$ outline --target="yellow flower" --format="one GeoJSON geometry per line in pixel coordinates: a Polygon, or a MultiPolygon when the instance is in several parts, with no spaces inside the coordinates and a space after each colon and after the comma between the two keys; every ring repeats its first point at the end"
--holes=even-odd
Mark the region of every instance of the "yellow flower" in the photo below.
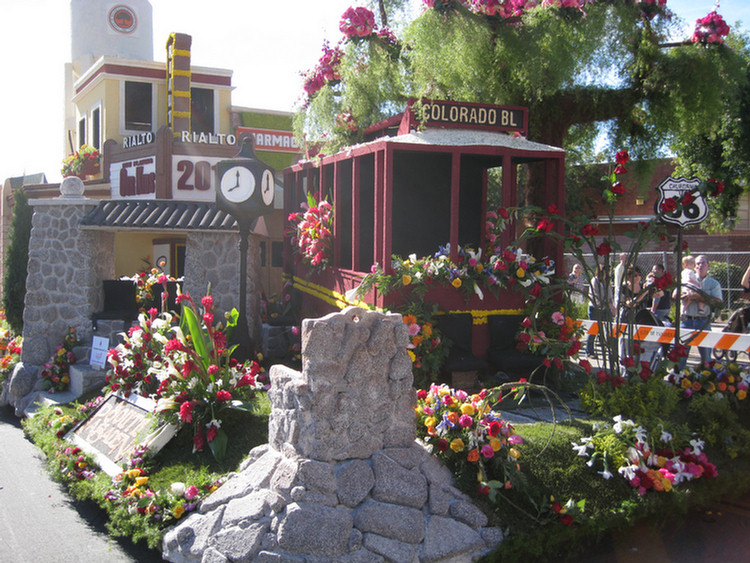
{"type": "Polygon", "coordinates": [[[414,361],[415,363],[416,357],[416,356],[413,351],[409,350],[407,350],[407,352],[413,364],[414,361]]]}
{"type": "Polygon", "coordinates": [[[499,451],[502,447],[502,444],[500,440],[496,438],[493,437],[489,439],[489,444],[495,452],[499,451]]]}
{"type": "Polygon", "coordinates": [[[173,511],[173,515],[175,519],[179,519],[183,514],[185,511],[185,507],[181,504],[174,507],[173,511]]]}
{"type": "Polygon", "coordinates": [[[691,387],[692,386],[692,382],[687,378],[683,378],[680,384],[681,386],[681,388],[686,389],[691,387]]]}
{"type": "Polygon", "coordinates": [[[453,451],[457,453],[463,451],[463,450],[465,446],[463,441],[459,438],[456,438],[450,442],[450,447],[453,451]]]}
{"type": "Polygon", "coordinates": [[[424,424],[425,426],[429,427],[433,427],[437,424],[437,420],[434,417],[430,416],[425,419],[424,424]]]}
{"type": "Polygon", "coordinates": [[[524,269],[519,267],[517,270],[516,275],[517,277],[521,278],[525,276],[525,271],[524,269]]]}
{"type": "Polygon", "coordinates": [[[66,375],[62,377],[61,380],[64,383],[68,383],[70,382],[70,378],[66,375]]]}
{"type": "Polygon", "coordinates": [[[460,288],[462,284],[462,282],[460,278],[454,278],[454,279],[451,283],[451,285],[455,288],[460,288]]]}
{"type": "Polygon", "coordinates": [[[475,267],[475,269],[477,273],[481,273],[483,270],[483,265],[480,263],[478,263],[475,267]]]}
{"type": "Polygon", "coordinates": [[[738,400],[743,400],[746,398],[747,394],[745,390],[738,390],[736,394],[738,400]]]}
{"type": "Polygon", "coordinates": [[[412,280],[412,278],[410,275],[406,274],[405,273],[402,277],[402,285],[406,286],[410,284],[412,280]]]}
{"type": "Polygon", "coordinates": [[[706,390],[711,393],[715,391],[716,390],[715,387],[714,383],[709,381],[706,385],[706,390]]]}
{"type": "Polygon", "coordinates": [[[144,485],[148,482],[149,478],[150,477],[144,476],[140,477],[138,477],[135,481],[136,486],[140,487],[140,486],[144,485]]]}
{"type": "Polygon", "coordinates": [[[664,467],[666,464],[666,458],[662,456],[658,456],[657,459],[657,463],[658,467],[664,467]]]}
{"type": "Polygon", "coordinates": [[[416,414],[418,417],[425,413],[422,406],[417,406],[415,407],[414,407],[416,414]]]}
{"type": "Polygon", "coordinates": [[[140,469],[136,468],[137,469],[132,469],[125,472],[125,474],[128,478],[133,479],[134,479],[140,476],[142,472],[140,469]]]}
{"type": "Polygon", "coordinates": [[[468,403],[466,403],[461,405],[460,409],[462,414],[469,415],[474,415],[476,411],[473,405],[468,403]]]}
{"type": "Polygon", "coordinates": [[[521,455],[520,451],[519,451],[515,448],[510,448],[509,453],[510,456],[514,459],[518,459],[521,455]]]}

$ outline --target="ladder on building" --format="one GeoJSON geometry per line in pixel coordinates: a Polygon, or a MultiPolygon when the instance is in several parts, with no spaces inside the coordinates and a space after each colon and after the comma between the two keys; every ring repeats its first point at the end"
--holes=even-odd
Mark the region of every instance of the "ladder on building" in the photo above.
{"type": "Polygon", "coordinates": [[[191,72],[190,68],[191,60],[191,45],[192,39],[190,35],[178,33],[171,33],[166,44],[167,56],[166,80],[167,84],[167,124],[176,138],[180,136],[181,131],[191,131],[191,102],[190,98],[191,72]]]}

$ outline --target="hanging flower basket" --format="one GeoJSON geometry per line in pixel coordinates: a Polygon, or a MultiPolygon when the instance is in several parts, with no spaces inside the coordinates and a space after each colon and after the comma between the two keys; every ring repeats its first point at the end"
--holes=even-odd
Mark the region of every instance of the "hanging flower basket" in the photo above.
{"type": "Polygon", "coordinates": [[[95,148],[85,144],[80,147],[78,151],[69,155],[63,159],[61,172],[63,177],[74,176],[84,179],[88,176],[96,175],[100,172],[99,155],[99,151],[95,148]]]}

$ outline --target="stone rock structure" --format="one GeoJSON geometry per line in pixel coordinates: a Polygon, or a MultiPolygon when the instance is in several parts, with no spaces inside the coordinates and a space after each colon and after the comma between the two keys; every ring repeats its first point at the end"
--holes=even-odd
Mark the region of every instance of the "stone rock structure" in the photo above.
{"type": "Polygon", "coordinates": [[[465,562],[476,560],[503,539],[500,529],[487,526],[487,517],[455,488],[451,473],[415,440],[414,405],[411,365],[406,349],[409,337],[400,315],[379,313],[351,307],[342,312],[302,322],[302,373],[278,365],[271,368],[269,443],[252,450],[242,466],[189,517],[166,533],[163,543],[163,558],[176,563],[221,563],[234,562],[287,563],[465,562]]]}

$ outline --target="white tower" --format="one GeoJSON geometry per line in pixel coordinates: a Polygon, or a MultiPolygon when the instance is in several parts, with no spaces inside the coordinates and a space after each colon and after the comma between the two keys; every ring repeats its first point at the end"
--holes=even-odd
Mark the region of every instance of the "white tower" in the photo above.
{"type": "Polygon", "coordinates": [[[153,22],[152,7],[149,0],[71,0],[71,60],[74,72],[80,77],[100,56],[153,61],[153,22]]]}

